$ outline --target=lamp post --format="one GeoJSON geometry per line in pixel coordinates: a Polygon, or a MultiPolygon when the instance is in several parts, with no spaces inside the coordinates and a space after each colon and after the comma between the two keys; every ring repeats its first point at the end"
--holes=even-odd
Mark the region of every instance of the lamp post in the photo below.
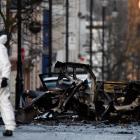
{"type": "Polygon", "coordinates": [[[17,70],[16,85],[16,91],[15,104],[15,108],[16,110],[19,109],[20,105],[20,100],[23,93],[23,73],[22,69],[23,70],[22,66],[22,62],[21,49],[21,19],[22,21],[21,15],[21,11],[22,5],[21,7],[22,0],[18,0],[17,3],[17,25],[18,31],[17,36],[18,34],[18,43],[16,44],[18,44],[17,48],[18,46],[17,57],[17,70]]]}
{"type": "Polygon", "coordinates": [[[105,18],[106,12],[107,0],[103,0],[102,3],[102,79],[104,82],[104,73],[105,71],[104,72],[105,59],[104,60],[105,54],[105,18]]]}
{"type": "Polygon", "coordinates": [[[90,64],[92,68],[92,46],[93,42],[92,44],[93,38],[92,30],[93,22],[93,17],[92,19],[93,13],[93,0],[90,0],[90,31],[89,29],[90,33],[90,50],[89,48],[90,56],[90,64]]]}
{"type": "Polygon", "coordinates": [[[69,60],[69,0],[66,0],[66,42],[65,40],[66,48],[66,62],[70,61],[69,60]]]}
{"type": "Polygon", "coordinates": [[[49,0],[49,67],[48,71],[50,78],[52,75],[51,71],[52,63],[52,0],[49,0]]]}

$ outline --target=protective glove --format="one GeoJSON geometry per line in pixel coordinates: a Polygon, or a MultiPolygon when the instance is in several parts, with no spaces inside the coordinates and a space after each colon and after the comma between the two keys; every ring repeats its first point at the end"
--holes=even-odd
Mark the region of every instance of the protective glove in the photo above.
{"type": "Polygon", "coordinates": [[[8,79],[4,77],[3,76],[1,84],[1,88],[7,87],[8,83],[8,79]]]}

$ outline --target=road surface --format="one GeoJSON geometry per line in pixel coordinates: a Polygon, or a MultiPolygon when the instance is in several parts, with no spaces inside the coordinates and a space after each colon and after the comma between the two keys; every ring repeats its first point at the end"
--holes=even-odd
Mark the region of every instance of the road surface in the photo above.
{"type": "Polygon", "coordinates": [[[132,124],[122,125],[108,125],[100,124],[96,125],[96,126],[92,124],[72,125],[69,124],[69,125],[62,124],[50,126],[46,125],[38,124],[22,125],[18,126],[14,133],[14,136],[9,138],[5,137],[2,136],[3,127],[1,125],[0,128],[0,140],[140,140],[140,127],[137,122],[132,124]]]}

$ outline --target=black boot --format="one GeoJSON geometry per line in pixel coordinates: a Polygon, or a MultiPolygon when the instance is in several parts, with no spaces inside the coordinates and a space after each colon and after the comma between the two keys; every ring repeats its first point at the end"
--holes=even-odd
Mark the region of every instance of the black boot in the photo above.
{"type": "Polygon", "coordinates": [[[13,135],[13,131],[11,130],[6,130],[3,132],[3,136],[12,136],[13,135]]]}

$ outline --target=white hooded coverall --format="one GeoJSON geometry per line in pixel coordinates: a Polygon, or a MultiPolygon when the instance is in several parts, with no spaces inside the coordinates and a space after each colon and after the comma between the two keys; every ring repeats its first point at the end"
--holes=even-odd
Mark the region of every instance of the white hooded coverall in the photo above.
{"type": "Polygon", "coordinates": [[[7,39],[7,35],[1,35],[0,38],[0,108],[1,114],[5,127],[6,130],[12,130],[12,131],[14,130],[16,125],[15,121],[15,117],[13,108],[11,103],[9,99],[10,95],[10,91],[9,86],[2,88],[1,87],[1,82],[3,77],[7,78],[9,82],[10,78],[11,68],[11,63],[10,63],[7,51],[7,48],[3,45],[6,43],[7,39]]]}

